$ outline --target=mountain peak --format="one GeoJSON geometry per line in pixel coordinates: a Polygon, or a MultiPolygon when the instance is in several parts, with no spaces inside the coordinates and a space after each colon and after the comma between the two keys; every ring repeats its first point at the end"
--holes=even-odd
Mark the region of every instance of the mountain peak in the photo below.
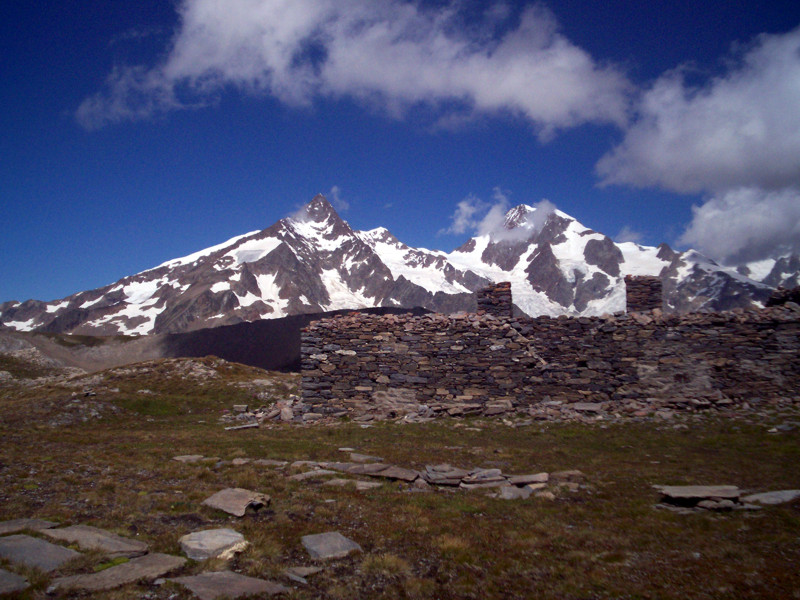
{"type": "Polygon", "coordinates": [[[528,215],[534,211],[534,209],[524,204],[520,204],[510,209],[505,216],[504,227],[507,229],[513,229],[525,223],[528,219],[528,215]]]}
{"type": "Polygon", "coordinates": [[[308,220],[315,222],[324,222],[334,217],[337,221],[339,217],[334,208],[323,194],[317,194],[308,204],[303,207],[301,214],[308,220]]]}

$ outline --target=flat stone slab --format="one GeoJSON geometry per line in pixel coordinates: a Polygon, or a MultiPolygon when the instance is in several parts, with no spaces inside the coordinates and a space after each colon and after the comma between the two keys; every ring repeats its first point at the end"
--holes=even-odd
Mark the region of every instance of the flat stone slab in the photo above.
{"type": "Polygon", "coordinates": [[[302,473],[297,474],[289,477],[288,479],[294,481],[302,481],[316,477],[320,476],[329,475],[334,475],[339,474],[335,471],[326,469],[315,469],[310,471],[302,473]]]}
{"type": "Polygon", "coordinates": [[[542,473],[516,476],[510,476],[508,479],[508,483],[512,485],[517,485],[519,486],[531,484],[546,483],[549,481],[549,474],[545,472],[542,473]]]}
{"type": "Polygon", "coordinates": [[[148,552],[148,545],[142,542],[125,538],[107,531],[87,525],[76,525],[63,528],[47,530],[41,532],[50,538],[78,545],[81,550],[100,550],[110,557],[126,557],[131,558],[143,555],[148,552]]]}
{"type": "Polygon", "coordinates": [[[280,467],[288,465],[288,461],[277,460],[271,459],[257,459],[253,461],[254,465],[263,466],[267,466],[280,467]]]}
{"type": "Polygon", "coordinates": [[[202,502],[202,504],[220,510],[238,517],[243,517],[248,510],[256,511],[269,504],[270,500],[269,496],[245,489],[241,488],[227,488],[216,493],[202,502]]]}
{"type": "Polygon", "coordinates": [[[374,475],[389,468],[391,466],[381,463],[369,463],[367,464],[359,464],[347,469],[347,473],[359,475],[374,475]]]}
{"type": "Polygon", "coordinates": [[[779,491],[775,491],[749,495],[741,499],[746,502],[756,502],[760,504],[773,505],[790,502],[799,497],[800,497],[800,490],[783,490],[779,491]]]}
{"type": "Polygon", "coordinates": [[[23,577],[0,568],[0,594],[8,594],[21,591],[29,587],[27,579],[23,577]]]}
{"type": "Polygon", "coordinates": [[[355,551],[361,552],[362,549],[359,544],[345,537],[338,532],[326,532],[326,533],[303,536],[301,542],[313,559],[324,560],[342,558],[355,551]]]}
{"type": "Polygon", "coordinates": [[[526,487],[507,486],[503,486],[498,489],[497,498],[508,500],[521,499],[528,499],[533,491],[526,487]]]}
{"type": "Polygon", "coordinates": [[[245,576],[227,570],[223,571],[203,573],[193,576],[173,578],[169,580],[184,586],[202,600],[215,600],[219,598],[228,598],[232,599],[261,594],[272,595],[288,592],[288,588],[277,583],[245,576]]]}
{"type": "Polygon", "coordinates": [[[50,572],[55,570],[65,563],[74,558],[80,556],[79,552],[39,539],[22,534],[18,534],[0,538],[0,557],[5,558],[12,563],[37,568],[45,572],[50,572]]]}
{"type": "Polygon", "coordinates": [[[593,413],[602,411],[602,404],[598,403],[579,402],[568,405],[572,409],[579,412],[593,412],[593,413]]]}
{"type": "Polygon", "coordinates": [[[15,533],[26,530],[35,531],[39,531],[52,528],[58,526],[58,523],[39,519],[29,518],[22,518],[0,522],[0,535],[5,535],[15,533]]]}
{"type": "Polygon", "coordinates": [[[374,473],[369,473],[370,476],[413,482],[419,477],[419,472],[395,466],[390,466],[387,468],[374,473]]]}
{"type": "Polygon", "coordinates": [[[357,463],[380,462],[384,461],[380,457],[351,452],[350,455],[350,460],[357,463]]]}
{"type": "Polygon", "coordinates": [[[678,486],[657,485],[653,487],[661,493],[667,499],[672,501],[681,503],[696,502],[713,499],[738,501],[740,496],[740,491],[738,487],[729,485],[720,485],[704,486],[700,485],[678,486]]]}
{"type": "Polygon", "coordinates": [[[183,536],[178,540],[183,551],[191,560],[204,560],[215,557],[226,559],[245,549],[248,544],[243,535],[229,528],[222,528],[195,532],[183,536]]]}
{"type": "Polygon", "coordinates": [[[48,592],[59,590],[77,590],[90,591],[109,590],[144,579],[151,580],[158,578],[184,565],[186,561],[184,558],[165,554],[154,553],[132,559],[128,562],[95,573],[65,577],[56,579],[48,589],[48,592]]]}
{"type": "Polygon", "coordinates": [[[335,478],[325,482],[325,485],[341,487],[345,487],[351,484],[354,484],[357,491],[364,491],[375,488],[380,487],[382,484],[378,482],[373,482],[354,480],[339,478],[335,478]]]}
{"type": "Polygon", "coordinates": [[[176,456],[172,458],[172,460],[180,462],[187,464],[195,463],[203,460],[204,456],[202,455],[179,455],[181,456],[176,456]]]}

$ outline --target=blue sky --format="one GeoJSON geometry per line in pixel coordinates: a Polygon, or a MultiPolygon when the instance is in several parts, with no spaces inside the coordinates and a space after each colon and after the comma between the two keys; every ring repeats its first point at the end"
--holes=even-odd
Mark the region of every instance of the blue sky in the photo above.
{"type": "Polygon", "coordinates": [[[796,1],[702,3],[692,2],[514,2],[366,0],[205,0],[124,2],[43,0],[0,2],[0,197],[4,213],[0,233],[0,300],[54,299],[107,283],[249,231],[265,228],[322,192],[332,199],[355,229],[385,226],[407,244],[450,251],[468,239],[490,206],[549,201],[587,225],[617,239],[698,248],[720,261],[753,260],[800,249],[800,7],[796,1]],[[457,220],[459,206],[468,208],[472,218],[457,220]]]}

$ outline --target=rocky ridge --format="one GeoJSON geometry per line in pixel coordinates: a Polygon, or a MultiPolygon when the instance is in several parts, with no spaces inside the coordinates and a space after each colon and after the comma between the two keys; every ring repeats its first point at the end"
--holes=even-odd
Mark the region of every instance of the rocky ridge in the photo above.
{"type": "Polygon", "coordinates": [[[734,269],[723,267],[693,251],[676,252],[664,244],[655,249],[631,243],[616,244],[609,237],[587,228],[561,210],[539,216],[534,208],[522,204],[510,210],[501,230],[475,237],[451,253],[408,247],[384,228],[356,232],[336,212],[324,197],[317,196],[294,216],[282,219],[267,229],[238,236],[216,246],[162,264],[109,285],[50,302],[34,300],[0,303],[0,325],[13,330],[99,335],[135,335],[183,332],[291,315],[368,307],[423,307],[443,314],[475,309],[474,291],[492,282],[511,281],[518,309],[528,315],[596,315],[624,311],[624,275],[658,275],[664,283],[664,310],[672,311],[722,310],[764,304],[774,286],[796,283],[800,257],[789,257],[734,269]]]}

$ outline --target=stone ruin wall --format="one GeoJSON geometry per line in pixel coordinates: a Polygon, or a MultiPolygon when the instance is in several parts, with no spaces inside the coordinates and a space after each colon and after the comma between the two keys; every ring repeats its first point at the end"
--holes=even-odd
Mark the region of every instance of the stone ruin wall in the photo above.
{"type": "Polygon", "coordinates": [[[657,308],[660,309],[663,307],[663,286],[662,281],[659,277],[649,276],[633,276],[629,275],[625,277],[626,293],[626,308],[628,313],[650,311],[657,308]]]}
{"type": "Polygon", "coordinates": [[[502,285],[482,291],[478,298],[479,314],[409,316],[405,315],[370,316],[355,313],[312,323],[302,333],[302,396],[314,413],[374,417],[525,413],[535,416],[576,411],[641,414],[665,408],[697,410],[734,408],[738,406],[788,402],[800,403],[800,310],[794,305],[710,314],[666,315],[657,310],[602,317],[511,318],[509,306],[495,300],[511,298],[502,285]]]}

